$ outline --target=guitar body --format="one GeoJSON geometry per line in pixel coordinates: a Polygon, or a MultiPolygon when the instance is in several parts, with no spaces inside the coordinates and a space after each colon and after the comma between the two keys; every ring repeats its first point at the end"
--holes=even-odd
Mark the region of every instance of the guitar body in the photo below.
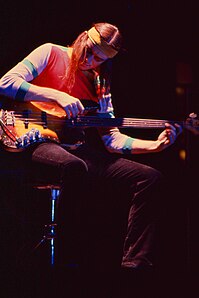
{"type": "MultiPolygon", "coordinates": [[[[49,141],[58,143],[63,142],[75,143],[79,144],[78,138],[82,139],[82,130],[76,130],[74,135],[74,124],[70,125],[70,129],[66,124],[66,115],[63,109],[55,103],[34,101],[34,102],[15,103],[6,99],[7,108],[6,110],[0,109],[0,145],[4,147],[8,151],[21,151],[33,144],[40,142],[49,142],[49,141]],[[71,133],[71,125],[73,131],[71,133]]],[[[89,100],[82,100],[87,113],[94,111],[99,107],[91,101],[89,100]]]]}
{"type": "Polygon", "coordinates": [[[35,102],[30,102],[31,104],[32,105],[41,111],[43,111],[50,115],[51,115],[61,118],[65,117],[66,114],[65,114],[64,110],[55,103],[45,102],[41,102],[33,101],[35,102]]]}
{"type": "Polygon", "coordinates": [[[1,144],[6,150],[11,151],[21,151],[33,144],[37,142],[45,142],[49,141],[53,142],[60,143],[57,131],[61,130],[60,124],[57,129],[56,124],[51,126],[51,128],[44,124],[36,124],[37,121],[33,122],[26,120],[17,119],[12,111],[8,111],[0,110],[0,119],[1,123],[0,128],[0,140],[1,144]]]}

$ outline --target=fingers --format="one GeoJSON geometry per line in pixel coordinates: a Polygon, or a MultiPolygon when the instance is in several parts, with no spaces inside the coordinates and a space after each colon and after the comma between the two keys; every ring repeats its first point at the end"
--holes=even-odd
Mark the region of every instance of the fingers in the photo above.
{"type": "Polygon", "coordinates": [[[165,143],[166,144],[173,144],[175,142],[176,138],[176,132],[172,130],[166,130],[167,135],[167,139],[165,143]]]}
{"type": "Polygon", "coordinates": [[[84,111],[84,107],[80,100],[77,101],[77,106],[80,113],[82,114],[84,111]]]}
{"type": "Polygon", "coordinates": [[[108,107],[107,97],[104,95],[103,96],[99,101],[100,105],[100,111],[102,112],[106,112],[108,107]]]}
{"type": "Polygon", "coordinates": [[[111,97],[111,93],[110,93],[106,95],[103,95],[99,100],[100,110],[97,111],[101,113],[105,113],[109,112],[110,108],[112,108],[111,97]]]}
{"type": "Polygon", "coordinates": [[[176,135],[177,137],[181,132],[182,134],[182,130],[183,130],[181,125],[177,124],[179,123],[174,123],[174,125],[169,124],[171,123],[166,123],[165,125],[167,129],[173,131],[176,135]]]}
{"type": "Polygon", "coordinates": [[[170,144],[174,143],[178,135],[182,132],[182,128],[179,124],[175,123],[174,125],[169,124],[171,123],[167,123],[165,124],[166,130],[165,129],[167,140],[166,139],[165,144],[170,144]]]}
{"type": "Polygon", "coordinates": [[[177,136],[182,133],[183,129],[181,128],[183,127],[176,123],[173,125],[175,125],[176,131],[177,136]]]}
{"type": "Polygon", "coordinates": [[[75,117],[79,114],[83,114],[84,110],[84,107],[81,102],[77,99],[77,100],[66,105],[64,108],[68,118],[70,119],[71,117],[75,117]]]}

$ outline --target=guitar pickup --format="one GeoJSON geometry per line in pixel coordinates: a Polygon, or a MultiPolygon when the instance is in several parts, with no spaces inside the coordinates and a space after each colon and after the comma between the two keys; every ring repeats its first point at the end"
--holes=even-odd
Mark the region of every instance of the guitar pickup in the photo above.
{"type": "Polygon", "coordinates": [[[28,129],[29,122],[28,119],[25,119],[24,122],[25,129],[28,129]]]}
{"type": "Polygon", "coordinates": [[[24,110],[23,113],[23,118],[25,119],[24,122],[25,129],[28,129],[29,123],[29,119],[28,121],[29,115],[31,112],[30,110],[24,110]]]}
{"type": "Polygon", "coordinates": [[[47,117],[46,112],[42,111],[41,113],[41,117],[42,123],[44,129],[47,129],[48,125],[47,127],[47,117]]]}

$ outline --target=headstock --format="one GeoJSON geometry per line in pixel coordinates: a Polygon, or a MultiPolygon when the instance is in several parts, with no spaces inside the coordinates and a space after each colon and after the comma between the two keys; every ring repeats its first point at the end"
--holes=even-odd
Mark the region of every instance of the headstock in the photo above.
{"type": "Polygon", "coordinates": [[[187,129],[192,132],[196,135],[199,135],[199,120],[197,118],[197,114],[195,113],[190,113],[188,118],[186,119],[185,124],[186,129],[187,129]]]}

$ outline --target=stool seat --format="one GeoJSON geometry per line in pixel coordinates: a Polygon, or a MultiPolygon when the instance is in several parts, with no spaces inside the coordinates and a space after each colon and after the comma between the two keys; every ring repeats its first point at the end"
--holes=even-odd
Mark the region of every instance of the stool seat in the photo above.
{"type": "Polygon", "coordinates": [[[56,184],[48,184],[42,183],[44,184],[40,183],[42,184],[38,183],[40,184],[34,184],[32,185],[33,187],[34,188],[43,190],[41,189],[53,189],[60,190],[60,185],[56,184]]]}

